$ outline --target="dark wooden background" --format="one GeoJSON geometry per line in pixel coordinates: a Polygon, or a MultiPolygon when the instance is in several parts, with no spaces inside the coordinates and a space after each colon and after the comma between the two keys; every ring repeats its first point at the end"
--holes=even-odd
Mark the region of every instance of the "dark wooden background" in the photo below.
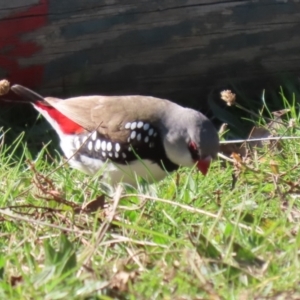
{"type": "Polygon", "coordinates": [[[295,0],[218,1],[184,0],[6,0],[0,1],[0,78],[6,78],[33,88],[46,95],[66,96],[82,94],[142,94],[163,97],[197,108],[202,106],[212,88],[225,86],[229,83],[252,82],[250,88],[264,88],[270,78],[281,76],[286,73],[297,74],[299,69],[300,50],[300,2],[295,0]]]}

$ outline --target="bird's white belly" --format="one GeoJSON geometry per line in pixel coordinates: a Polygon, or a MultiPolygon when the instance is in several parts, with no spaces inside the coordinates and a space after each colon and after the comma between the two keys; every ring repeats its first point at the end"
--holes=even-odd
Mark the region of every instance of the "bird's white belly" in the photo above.
{"type": "Polygon", "coordinates": [[[128,183],[136,186],[137,177],[143,177],[147,182],[152,183],[161,180],[168,174],[157,165],[149,160],[138,161],[138,160],[126,165],[117,164],[110,161],[104,162],[98,159],[94,159],[80,154],[80,161],[76,161],[75,159],[71,159],[69,163],[72,167],[80,170],[90,175],[94,175],[99,172],[99,175],[103,174],[103,179],[109,183],[114,185],[120,182],[128,183]]]}
{"type": "Polygon", "coordinates": [[[145,160],[141,161],[137,160],[127,165],[119,165],[113,164],[115,168],[109,171],[109,175],[111,184],[115,184],[119,182],[125,182],[130,184],[135,185],[138,177],[144,178],[147,182],[151,183],[159,181],[165,177],[168,174],[163,170],[156,164],[149,160],[145,160]]]}

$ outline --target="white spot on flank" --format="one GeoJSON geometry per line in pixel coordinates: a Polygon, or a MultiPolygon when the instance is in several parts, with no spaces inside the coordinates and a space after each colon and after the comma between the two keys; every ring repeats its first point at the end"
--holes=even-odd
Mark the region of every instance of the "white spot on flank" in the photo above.
{"type": "Polygon", "coordinates": [[[128,148],[128,151],[131,151],[132,150],[130,145],[128,148]]]}
{"type": "Polygon", "coordinates": [[[116,143],[115,145],[115,149],[118,153],[119,152],[121,148],[119,143],[116,143]]]}
{"type": "Polygon", "coordinates": [[[107,151],[111,151],[112,149],[112,144],[113,143],[109,142],[107,144],[107,151]]]}
{"type": "Polygon", "coordinates": [[[150,143],[149,146],[151,148],[155,147],[154,146],[154,143],[150,143]]]}
{"type": "Polygon", "coordinates": [[[88,150],[91,151],[92,151],[93,147],[93,145],[92,141],[89,141],[88,146],[88,150]]]}
{"type": "Polygon", "coordinates": [[[149,137],[147,135],[144,140],[145,143],[148,143],[149,141],[149,137]]]}
{"type": "Polygon", "coordinates": [[[116,151],[114,154],[116,159],[117,157],[118,159],[119,155],[116,151]]]}
{"type": "Polygon", "coordinates": [[[126,158],[126,154],[124,153],[122,153],[122,157],[125,159],[126,158]]]}
{"type": "Polygon", "coordinates": [[[150,128],[148,133],[150,137],[151,135],[152,137],[152,135],[154,132],[153,128],[150,128]]]}
{"type": "Polygon", "coordinates": [[[106,153],[104,152],[102,152],[102,156],[105,157],[106,157],[106,153]]]}
{"type": "Polygon", "coordinates": [[[97,137],[97,131],[94,131],[91,136],[92,140],[95,141],[96,141],[97,137]]]}
{"type": "Polygon", "coordinates": [[[104,141],[102,141],[101,146],[102,150],[105,151],[106,149],[106,142],[104,141]]]}
{"type": "Polygon", "coordinates": [[[128,137],[127,142],[130,142],[130,137],[128,137]]]}
{"type": "Polygon", "coordinates": [[[131,123],[131,125],[130,129],[133,130],[136,128],[137,124],[138,123],[135,122],[131,123]]]}
{"type": "Polygon", "coordinates": [[[157,136],[157,132],[155,132],[153,136],[156,137],[157,136]]]}
{"type": "Polygon", "coordinates": [[[79,149],[81,145],[81,143],[78,137],[75,137],[74,144],[76,149],[79,149]]]}
{"type": "Polygon", "coordinates": [[[142,128],[144,123],[141,121],[140,120],[137,124],[137,128],[142,128]]]}
{"type": "Polygon", "coordinates": [[[85,135],[85,136],[82,137],[82,144],[86,142],[88,138],[89,137],[85,135]]]}
{"type": "Polygon", "coordinates": [[[99,138],[96,142],[95,146],[95,150],[97,151],[100,150],[101,146],[101,141],[99,138]]]}
{"type": "Polygon", "coordinates": [[[142,137],[142,136],[140,132],[137,136],[137,140],[140,141],[142,137]]]}
{"type": "Polygon", "coordinates": [[[113,155],[112,152],[109,152],[108,155],[110,157],[114,156],[113,155]]]}
{"type": "Polygon", "coordinates": [[[131,125],[131,123],[129,122],[125,124],[125,129],[130,129],[131,125]]]}
{"type": "Polygon", "coordinates": [[[130,137],[132,139],[134,139],[136,136],[136,131],[132,131],[130,137]]]}
{"type": "Polygon", "coordinates": [[[147,123],[145,124],[144,124],[143,128],[145,131],[149,129],[150,125],[147,123]]]}

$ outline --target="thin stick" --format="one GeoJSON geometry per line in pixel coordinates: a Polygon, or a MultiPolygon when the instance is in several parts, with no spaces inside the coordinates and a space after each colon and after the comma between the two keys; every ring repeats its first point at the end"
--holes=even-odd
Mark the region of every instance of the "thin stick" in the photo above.
{"type": "Polygon", "coordinates": [[[223,159],[232,163],[236,162],[235,161],[227,156],[221,153],[218,153],[218,157],[222,158],[223,159]]]}
{"type": "Polygon", "coordinates": [[[92,234],[92,231],[82,230],[76,230],[65,227],[60,226],[44,222],[37,220],[31,219],[11,213],[11,212],[0,209],[0,214],[4,215],[16,220],[23,221],[30,223],[34,223],[38,225],[54,228],[59,230],[64,231],[75,233],[86,234],[92,234]]]}
{"type": "MultiPolygon", "coordinates": [[[[170,205],[179,207],[188,211],[204,215],[210,217],[215,218],[219,218],[224,221],[228,221],[225,217],[220,218],[219,214],[215,214],[196,208],[183,204],[178,203],[170,200],[154,197],[145,195],[133,194],[129,194],[121,196],[121,198],[130,197],[137,197],[151,200],[163,203],[171,204],[170,205]]],[[[233,224],[241,228],[251,231],[254,229],[252,227],[237,222],[231,221],[229,221],[233,224]]],[[[258,228],[254,230],[259,234],[263,234],[263,231],[259,228],[258,228]]],[[[125,209],[125,207],[118,207],[121,208],[125,209]]]]}
{"type": "Polygon", "coordinates": [[[236,140],[220,141],[220,144],[228,144],[241,143],[248,142],[263,141],[280,140],[287,140],[300,139],[300,137],[288,136],[284,136],[282,137],[272,137],[260,138],[256,138],[242,139],[236,140]]]}

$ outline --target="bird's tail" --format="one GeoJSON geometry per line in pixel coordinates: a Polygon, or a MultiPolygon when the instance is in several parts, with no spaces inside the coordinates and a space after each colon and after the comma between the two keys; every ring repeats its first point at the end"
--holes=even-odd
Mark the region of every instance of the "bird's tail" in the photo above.
{"type": "Polygon", "coordinates": [[[11,90],[16,94],[21,97],[27,100],[32,102],[41,101],[41,100],[44,101],[44,97],[30,89],[25,87],[21,85],[16,84],[12,86],[11,85],[11,90]]]}

